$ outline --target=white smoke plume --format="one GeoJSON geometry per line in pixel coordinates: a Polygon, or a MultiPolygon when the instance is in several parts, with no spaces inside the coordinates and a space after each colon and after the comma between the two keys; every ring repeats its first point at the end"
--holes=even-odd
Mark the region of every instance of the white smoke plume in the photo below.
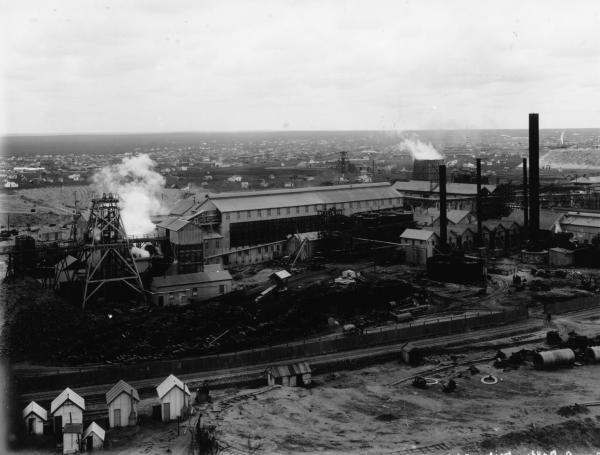
{"type": "Polygon", "coordinates": [[[400,150],[405,151],[409,151],[414,159],[422,160],[426,160],[443,159],[443,156],[434,148],[432,144],[428,143],[421,142],[420,140],[416,139],[405,138],[399,145],[400,150]]]}
{"type": "Polygon", "coordinates": [[[121,203],[121,216],[127,235],[141,235],[151,233],[155,227],[151,220],[151,216],[156,215],[164,211],[161,203],[160,194],[164,189],[165,179],[153,169],[157,164],[146,154],[141,154],[136,156],[123,159],[121,163],[104,167],[92,177],[97,193],[115,193],[119,196],[121,203]]]}
{"type": "Polygon", "coordinates": [[[131,248],[131,252],[134,258],[149,258],[150,256],[150,252],[143,248],[140,248],[135,246],[131,248]]]}
{"type": "Polygon", "coordinates": [[[560,139],[561,145],[564,145],[564,138],[565,132],[563,132],[565,131],[561,132],[560,139]]]}

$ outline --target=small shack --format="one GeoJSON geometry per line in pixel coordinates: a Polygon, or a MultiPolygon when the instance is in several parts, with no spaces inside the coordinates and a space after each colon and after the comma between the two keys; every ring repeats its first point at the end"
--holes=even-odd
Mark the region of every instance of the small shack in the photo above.
{"type": "Polygon", "coordinates": [[[561,267],[566,266],[570,266],[574,264],[574,251],[572,250],[557,247],[555,248],[550,248],[548,258],[550,266],[557,266],[561,267]]]}
{"type": "Polygon", "coordinates": [[[25,421],[27,428],[27,433],[31,435],[39,435],[43,434],[44,426],[48,419],[48,414],[46,410],[39,405],[34,401],[32,401],[24,408],[23,413],[23,418],[25,421]]]}
{"type": "Polygon", "coordinates": [[[50,412],[53,418],[53,427],[55,433],[59,433],[67,423],[80,424],[83,422],[83,412],[85,409],[85,400],[75,392],[69,388],[66,388],[63,392],[51,402],[50,412]]]}
{"type": "Polygon", "coordinates": [[[159,399],[161,403],[161,420],[166,422],[177,418],[181,416],[183,410],[189,406],[191,394],[187,386],[183,382],[173,375],[171,374],[156,388],[159,399]]]}
{"type": "Polygon", "coordinates": [[[83,427],[82,423],[67,423],[62,431],[63,433],[63,454],[71,454],[80,452],[82,431],[83,427]]]}
{"type": "Polygon", "coordinates": [[[82,438],[83,444],[82,448],[86,451],[91,451],[95,449],[99,449],[103,448],[104,444],[105,436],[105,430],[101,427],[95,422],[92,422],[85,430],[82,438]]]}
{"type": "Polygon", "coordinates": [[[266,371],[268,385],[275,385],[275,384],[292,387],[299,386],[305,386],[310,384],[312,371],[310,365],[306,362],[299,362],[294,364],[269,367],[266,371]]]}
{"type": "Polygon", "coordinates": [[[286,270],[281,270],[276,272],[275,272],[270,275],[269,278],[271,281],[280,287],[282,287],[286,286],[289,279],[292,275],[286,270]]]}
{"type": "Polygon", "coordinates": [[[137,405],[140,400],[137,390],[123,380],[119,380],[106,394],[106,401],[108,408],[109,424],[110,428],[119,427],[132,426],[137,423],[137,405]]]}

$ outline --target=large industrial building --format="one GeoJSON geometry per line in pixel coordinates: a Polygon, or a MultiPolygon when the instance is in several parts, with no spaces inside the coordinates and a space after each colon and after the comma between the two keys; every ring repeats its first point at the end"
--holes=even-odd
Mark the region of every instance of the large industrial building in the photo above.
{"type": "Polygon", "coordinates": [[[172,209],[169,217],[161,221],[157,226],[159,233],[168,237],[181,273],[189,273],[201,270],[200,264],[247,264],[263,262],[285,255],[285,245],[289,236],[298,233],[322,231],[324,217],[330,212],[347,216],[368,212],[392,211],[403,207],[402,196],[388,183],[369,184],[343,185],[231,193],[219,193],[193,197],[182,200],[172,209]]]}
{"type": "MultiPolygon", "coordinates": [[[[393,187],[402,197],[405,203],[412,206],[439,207],[439,185],[438,181],[420,180],[411,180],[409,181],[398,181],[394,182],[393,187]]],[[[475,202],[477,194],[477,185],[469,183],[446,183],[447,205],[447,209],[464,210],[475,210],[475,202]]],[[[496,185],[482,185],[482,196],[486,197],[492,194],[496,191],[496,185]]]]}

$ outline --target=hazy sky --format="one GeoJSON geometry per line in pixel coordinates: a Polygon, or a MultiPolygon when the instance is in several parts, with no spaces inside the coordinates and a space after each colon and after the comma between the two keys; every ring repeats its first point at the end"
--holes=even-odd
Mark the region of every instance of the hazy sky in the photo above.
{"type": "Polygon", "coordinates": [[[0,94],[0,127],[4,133],[35,133],[251,130],[483,128],[527,128],[527,113],[539,111],[541,128],[598,127],[600,116],[600,1],[428,1],[326,0],[304,1],[190,1],[168,0],[161,1],[3,0],[0,16],[2,60],[0,94]]]}

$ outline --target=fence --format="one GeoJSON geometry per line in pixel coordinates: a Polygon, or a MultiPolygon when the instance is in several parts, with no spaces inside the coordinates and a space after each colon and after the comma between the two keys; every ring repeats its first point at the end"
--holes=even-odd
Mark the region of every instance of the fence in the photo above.
{"type": "Polygon", "coordinates": [[[431,337],[441,336],[514,323],[528,318],[528,312],[526,307],[513,310],[459,317],[452,317],[446,320],[428,321],[421,323],[412,323],[407,326],[374,330],[362,334],[344,335],[305,340],[274,346],[209,356],[176,360],[168,360],[151,362],[134,365],[120,365],[102,366],[98,368],[39,376],[23,376],[15,378],[20,392],[24,393],[39,390],[52,390],[67,387],[78,387],[101,384],[110,384],[122,379],[130,381],[165,377],[170,374],[179,375],[204,372],[277,362],[290,361],[294,359],[334,353],[431,337]]]}
{"type": "Polygon", "coordinates": [[[545,303],[544,306],[544,312],[547,314],[558,314],[582,310],[590,308],[600,308],[600,296],[588,296],[590,297],[576,298],[571,300],[545,303]]]}

